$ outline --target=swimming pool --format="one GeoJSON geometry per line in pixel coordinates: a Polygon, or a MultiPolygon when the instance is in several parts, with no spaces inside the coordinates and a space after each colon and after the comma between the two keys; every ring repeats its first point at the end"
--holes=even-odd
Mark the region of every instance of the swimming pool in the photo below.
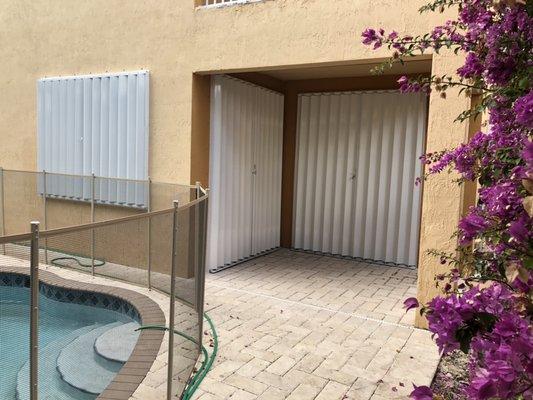
{"type": "MultiPolygon", "coordinates": [[[[120,338],[129,336],[128,344],[134,344],[138,334],[135,330],[139,325],[138,313],[132,307],[110,296],[105,296],[61,288],[56,288],[42,284],[40,288],[39,355],[39,393],[41,399],[68,400],[94,400],[112,380],[129,356],[120,338]]],[[[29,400],[29,290],[26,276],[0,274],[0,307],[0,400],[29,400]]]]}

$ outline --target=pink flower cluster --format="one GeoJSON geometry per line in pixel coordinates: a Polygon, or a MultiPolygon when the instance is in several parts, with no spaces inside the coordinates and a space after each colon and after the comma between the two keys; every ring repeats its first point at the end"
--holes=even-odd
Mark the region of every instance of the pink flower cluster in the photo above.
{"type": "MultiPolygon", "coordinates": [[[[436,297],[422,308],[439,349],[445,354],[458,349],[468,353],[470,358],[470,380],[463,395],[471,399],[533,399],[533,333],[532,329],[533,261],[533,219],[525,198],[533,195],[533,93],[532,85],[533,51],[533,5],[521,0],[435,0],[424,9],[430,10],[458,6],[458,16],[424,35],[414,36],[401,36],[396,32],[387,33],[382,29],[368,29],[363,32],[363,42],[376,49],[385,45],[394,52],[390,63],[431,50],[437,52],[445,48],[465,55],[464,64],[458,69],[456,78],[448,76],[414,79],[402,77],[398,82],[402,92],[440,92],[443,98],[448,88],[457,87],[468,96],[479,95],[482,109],[489,113],[489,126],[487,132],[478,132],[467,142],[453,149],[421,156],[428,175],[449,171],[457,173],[462,181],[476,181],[479,187],[478,201],[460,221],[458,226],[459,254],[476,241],[482,245],[471,252],[473,259],[466,268],[455,269],[448,275],[450,282],[446,284],[445,296],[436,297]],[[471,285],[476,282],[489,282],[483,286],[471,285]],[[508,271],[519,271],[518,276],[508,271]]],[[[414,389],[410,397],[417,400],[430,400],[433,396],[430,388],[422,386],[414,389]]],[[[412,297],[404,302],[407,309],[418,307],[418,301],[412,297]]],[[[471,115],[470,111],[465,111],[466,118],[471,115]]]]}
{"type": "Polygon", "coordinates": [[[533,390],[530,386],[533,372],[533,332],[526,319],[520,317],[519,311],[515,308],[517,304],[512,292],[500,284],[497,283],[483,289],[475,287],[460,295],[453,294],[448,297],[436,297],[428,305],[430,311],[427,314],[429,325],[441,352],[445,354],[465,346],[471,348],[471,366],[472,380],[466,391],[471,399],[513,398],[519,394],[533,395],[533,390]]]}

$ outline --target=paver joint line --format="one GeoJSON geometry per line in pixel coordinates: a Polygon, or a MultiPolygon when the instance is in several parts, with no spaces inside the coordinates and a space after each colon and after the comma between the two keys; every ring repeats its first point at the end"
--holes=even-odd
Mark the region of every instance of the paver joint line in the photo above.
{"type": "Polygon", "coordinates": [[[218,288],[223,289],[234,291],[247,294],[253,296],[261,297],[282,302],[305,307],[312,308],[316,310],[326,311],[335,314],[339,314],[348,316],[367,321],[377,322],[376,323],[414,330],[424,330],[408,325],[395,323],[378,319],[362,316],[354,313],[350,313],[339,310],[335,310],[330,308],[322,307],[297,301],[285,299],[273,296],[266,295],[261,293],[253,292],[243,289],[238,289],[233,287],[221,285],[211,282],[209,282],[209,286],[213,286],[218,288]]]}
{"type": "Polygon", "coordinates": [[[284,249],[207,277],[206,298],[210,314],[219,327],[219,338],[222,344],[217,362],[205,387],[201,386],[196,398],[209,400],[252,398],[263,400],[291,399],[312,400],[339,400],[345,396],[349,399],[383,399],[394,385],[398,391],[390,394],[390,398],[407,398],[410,382],[402,387],[397,380],[407,378],[417,385],[429,385],[439,360],[439,354],[428,332],[408,325],[412,312],[406,314],[402,308],[402,299],[416,292],[416,271],[379,266],[307,254],[296,254],[284,249]],[[215,391],[217,384],[224,388],[224,394],[215,391]],[[412,362],[417,364],[417,372],[410,370],[412,362]]]}

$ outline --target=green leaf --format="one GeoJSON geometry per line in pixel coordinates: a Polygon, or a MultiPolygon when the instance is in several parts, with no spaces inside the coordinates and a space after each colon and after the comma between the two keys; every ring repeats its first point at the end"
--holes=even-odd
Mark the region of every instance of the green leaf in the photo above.
{"type": "Polygon", "coordinates": [[[461,351],[465,353],[468,353],[470,349],[470,345],[472,340],[477,334],[485,332],[491,332],[493,329],[497,319],[493,314],[482,312],[476,313],[467,321],[461,326],[458,329],[455,333],[455,338],[459,343],[461,351]]]}
{"type": "Polygon", "coordinates": [[[455,336],[460,345],[460,349],[463,353],[467,354],[469,352],[470,346],[471,341],[474,335],[474,332],[467,326],[462,326],[456,331],[455,336]]]}
{"type": "Polygon", "coordinates": [[[522,89],[527,89],[529,86],[529,79],[528,77],[524,77],[519,81],[518,86],[522,89]]]}

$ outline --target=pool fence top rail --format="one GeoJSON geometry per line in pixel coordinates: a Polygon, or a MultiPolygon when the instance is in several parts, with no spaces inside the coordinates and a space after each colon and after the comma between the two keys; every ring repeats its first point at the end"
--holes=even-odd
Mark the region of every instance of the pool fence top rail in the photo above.
{"type": "MultiPolygon", "coordinates": [[[[91,223],[82,224],[47,230],[42,230],[38,233],[40,238],[45,238],[92,229],[128,222],[145,219],[160,215],[171,214],[176,211],[175,207],[167,209],[149,212],[144,214],[134,215],[91,223]]],[[[21,233],[12,235],[0,236],[0,244],[30,241],[32,237],[32,233],[21,233]]],[[[205,195],[184,205],[177,208],[178,212],[188,209],[204,201],[208,196],[208,191],[204,191],[205,195]]]]}
{"type": "MultiPolygon", "coordinates": [[[[147,229],[140,234],[146,236],[146,284],[140,284],[152,290],[152,269],[151,246],[157,241],[152,239],[152,229],[158,216],[172,217],[172,230],[167,237],[173,247],[169,258],[171,269],[167,279],[170,291],[158,288],[169,295],[171,314],[168,328],[172,332],[174,328],[174,311],[176,303],[187,305],[197,314],[198,321],[197,340],[199,355],[203,333],[203,304],[205,284],[205,254],[209,189],[204,188],[198,182],[194,185],[184,185],[172,184],[172,196],[180,197],[179,189],[186,189],[188,201],[182,203],[176,199],[171,202],[161,201],[164,208],[167,203],[169,208],[151,211],[149,193],[147,207],[142,210],[136,209],[136,214],[95,221],[94,176],[74,176],[90,178],[93,183],[90,216],[92,222],[47,229],[46,180],[50,173],[46,172],[7,170],[0,168],[0,208],[1,218],[0,245],[4,249],[0,252],[6,256],[6,244],[11,244],[20,253],[15,255],[29,261],[30,271],[30,293],[31,297],[30,314],[30,400],[38,400],[38,361],[39,349],[38,345],[39,317],[39,278],[40,250],[44,250],[44,263],[48,264],[48,253],[58,252],[49,242],[62,240],[61,235],[74,234],[74,241],[88,241],[86,254],[78,257],[91,260],[91,273],[95,277],[95,239],[98,234],[98,228],[111,227],[111,232],[122,224],[138,221],[145,221],[147,229]],[[192,303],[183,302],[177,290],[177,263],[180,256],[178,239],[181,235],[191,252],[187,257],[193,268],[192,275],[185,277],[193,280],[195,297],[192,303]],[[28,186],[10,182],[13,191],[30,201],[34,211],[42,210],[41,217],[25,221],[30,214],[17,214],[17,207],[22,200],[12,201],[10,210],[6,212],[4,200],[6,195],[5,173],[9,171],[15,171],[25,177],[30,177],[28,186]],[[6,220],[6,213],[12,219],[21,219],[18,226],[21,231],[25,225],[29,231],[24,233],[6,235],[4,224],[6,220]],[[189,221],[182,228],[178,222],[179,215],[189,221]],[[41,182],[34,177],[44,177],[41,182]]],[[[167,399],[171,400],[176,392],[173,382],[173,377],[178,370],[183,370],[183,365],[173,358],[173,350],[174,335],[170,335],[169,345],[167,399]]],[[[128,240],[122,241],[121,246],[136,246],[128,240]]],[[[139,231],[129,230],[123,234],[126,236],[139,231]]],[[[126,280],[136,286],[140,283],[126,280]]],[[[147,183],[151,186],[152,182],[148,179],[147,183]]],[[[112,279],[112,276],[102,275],[112,279]]],[[[194,364],[190,369],[192,374],[194,364]]]]}
{"type": "MultiPolygon", "coordinates": [[[[176,211],[180,212],[195,206],[206,199],[208,196],[209,189],[203,188],[199,182],[194,185],[188,185],[164,182],[157,182],[150,180],[134,180],[130,179],[101,177],[93,175],[77,175],[69,174],[32,171],[12,169],[0,168],[0,212],[2,223],[0,233],[0,245],[9,243],[31,241],[31,235],[30,230],[25,233],[5,235],[5,229],[4,224],[6,212],[4,202],[5,193],[4,181],[4,174],[11,172],[47,176],[55,175],[60,176],[67,176],[77,178],[84,178],[114,180],[118,182],[141,182],[149,184],[174,185],[182,189],[196,190],[196,199],[179,206],[178,208],[172,207],[155,211],[150,210],[150,201],[148,204],[147,211],[140,214],[108,219],[107,220],[67,226],[59,228],[50,229],[46,229],[46,211],[44,214],[44,221],[36,221],[41,223],[41,228],[39,234],[40,238],[46,238],[69,233],[91,229],[138,220],[149,219],[155,216],[161,215],[170,214],[176,211]]],[[[94,210],[90,210],[92,214],[94,220],[94,210]]],[[[28,221],[28,228],[29,228],[32,221],[28,221]]]]}
{"type": "Polygon", "coordinates": [[[0,170],[6,172],[26,173],[31,174],[45,174],[49,176],[61,176],[75,178],[91,178],[102,179],[112,181],[126,182],[141,183],[147,183],[149,182],[162,184],[175,185],[185,188],[195,189],[198,186],[194,185],[177,183],[169,182],[164,182],[154,181],[150,178],[146,179],[136,179],[115,177],[111,177],[101,176],[93,174],[89,175],[82,175],[63,173],[50,172],[45,170],[41,171],[35,171],[16,169],[9,169],[0,167],[0,170]]]}

